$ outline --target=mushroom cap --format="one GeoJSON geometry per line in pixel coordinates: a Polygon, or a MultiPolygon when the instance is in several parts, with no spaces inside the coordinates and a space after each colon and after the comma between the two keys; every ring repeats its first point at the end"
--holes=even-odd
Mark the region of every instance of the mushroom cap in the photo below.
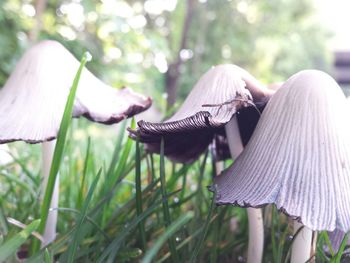
{"type": "Polygon", "coordinates": [[[277,208],[300,221],[306,226],[313,230],[327,230],[331,231],[337,228],[347,232],[350,228],[350,124],[347,120],[350,110],[342,91],[336,82],[328,74],[314,70],[306,70],[293,75],[275,94],[268,103],[252,136],[245,149],[233,164],[219,176],[215,180],[212,189],[217,191],[217,204],[231,204],[246,207],[258,207],[272,203],[276,204],[277,208]]]}
{"type": "Polygon", "coordinates": [[[242,79],[242,75],[239,67],[229,64],[224,64],[213,67],[201,77],[185,100],[183,104],[172,117],[165,122],[166,123],[178,122],[196,114],[203,112],[209,113],[208,118],[208,123],[203,123],[200,119],[194,124],[203,125],[207,128],[207,124],[213,127],[221,126],[229,121],[234,113],[242,107],[249,106],[249,102],[252,102],[252,96],[246,87],[246,82],[242,79]],[[237,99],[237,101],[232,100],[237,99]]]}
{"type": "Polygon", "coordinates": [[[255,97],[260,99],[261,104],[264,105],[266,99],[261,92],[261,86],[256,79],[247,72],[235,65],[226,64],[216,66],[212,68],[201,77],[177,112],[169,119],[162,123],[154,123],[142,121],[138,122],[138,131],[129,130],[132,138],[139,137],[141,142],[146,143],[147,149],[151,152],[159,153],[160,149],[160,140],[164,136],[165,144],[165,155],[172,160],[180,162],[191,162],[197,159],[205,150],[212,141],[214,134],[220,134],[224,135],[224,125],[230,121],[234,114],[239,111],[243,112],[245,108],[250,109],[250,114],[254,116],[254,129],[260,114],[254,107],[248,107],[254,105],[252,96],[250,90],[254,92],[255,97]]]}
{"type": "MultiPolygon", "coordinates": [[[[26,52],[18,63],[5,85],[0,91],[0,143],[21,140],[31,143],[35,143],[50,140],[56,138],[65,106],[69,91],[80,63],[72,54],[59,43],[54,41],[42,41],[32,47],[26,52]]],[[[84,116],[93,121],[108,124],[116,123],[147,109],[151,104],[150,98],[138,94],[127,88],[117,90],[103,83],[85,68],[81,75],[73,109],[73,117],[84,116]]]]}

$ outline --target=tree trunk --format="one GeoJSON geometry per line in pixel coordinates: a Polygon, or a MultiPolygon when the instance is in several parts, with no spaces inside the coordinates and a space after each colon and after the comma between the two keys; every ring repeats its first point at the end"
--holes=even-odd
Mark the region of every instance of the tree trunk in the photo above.
{"type": "Polygon", "coordinates": [[[29,39],[31,42],[35,42],[37,39],[40,32],[42,28],[42,14],[43,14],[45,9],[46,9],[47,0],[36,0],[35,3],[35,12],[36,10],[35,17],[35,22],[33,26],[33,27],[29,33],[29,39]]]}
{"type": "Polygon", "coordinates": [[[167,96],[168,94],[167,101],[167,109],[171,108],[175,103],[176,101],[180,75],[180,68],[183,62],[180,56],[180,52],[187,47],[189,30],[192,18],[194,6],[194,0],[187,0],[186,11],[186,15],[184,21],[180,43],[179,49],[177,52],[177,57],[175,61],[169,64],[168,70],[165,76],[165,81],[167,96]]]}

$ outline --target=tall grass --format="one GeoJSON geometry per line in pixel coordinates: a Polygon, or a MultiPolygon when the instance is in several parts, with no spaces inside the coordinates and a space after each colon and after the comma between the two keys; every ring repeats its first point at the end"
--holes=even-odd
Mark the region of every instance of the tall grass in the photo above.
{"type": "MultiPolygon", "coordinates": [[[[61,196],[59,212],[58,237],[54,243],[30,257],[27,262],[48,262],[52,259],[64,262],[174,262],[175,258],[180,262],[237,262],[244,260],[247,243],[247,219],[244,209],[232,207],[216,207],[212,205],[213,194],[206,190],[211,183],[213,170],[210,156],[203,156],[196,162],[191,165],[175,165],[161,156],[153,155],[152,159],[141,146],[130,140],[122,129],[122,137],[114,136],[114,131],[103,127],[99,127],[108,140],[90,134],[80,140],[68,138],[66,152],[61,165],[61,196]],[[174,247],[170,249],[169,240],[173,240],[174,247]],[[112,155],[118,149],[119,155],[112,155]]],[[[39,174],[40,167],[34,164],[40,161],[37,147],[21,151],[27,146],[17,143],[10,148],[19,148],[21,157],[13,163],[1,168],[0,228],[2,240],[0,244],[0,255],[3,251],[1,244],[5,244],[20,233],[21,229],[7,222],[7,218],[14,218],[26,224],[39,217],[37,210],[40,206],[38,199],[39,182],[36,178],[39,174]],[[27,184],[22,183],[12,177],[22,178],[27,184]],[[10,173],[12,176],[2,176],[10,173]]],[[[265,213],[266,231],[266,242],[264,254],[264,262],[285,262],[291,242],[290,231],[286,217],[273,209],[266,209],[265,213]]],[[[323,252],[324,238],[319,238],[317,257],[324,263],[331,259],[323,252]]],[[[89,130],[91,126],[84,120],[75,121],[76,131],[73,136],[83,130],[89,130]]],[[[25,251],[33,240],[26,238],[23,246],[14,246],[10,263],[19,249],[25,251]]],[[[334,258],[340,256],[334,253],[334,258]]]]}
{"type": "MultiPolygon", "coordinates": [[[[113,128],[90,124],[84,120],[73,120],[73,124],[65,141],[66,145],[60,163],[54,163],[61,173],[58,231],[57,239],[46,248],[39,250],[28,258],[26,262],[201,262],[244,262],[247,247],[248,225],[245,210],[231,206],[216,207],[213,201],[214,195],[206,189],[215,173],[211,156],[208,152],[191,165],[174,164],[165,158],[163,153],[158,156],[147,153],[140,143],[130,140],[125,132],[125,127],[136,125],[126,121],[113,128]]],[[[14,162],[0,168],[0,253],[2,261],[14,262],[18,251],[25,253],[34,241],[32,234],[39,223],[33,219],[44,218],[39,214],[40,157],[38,145],[29,147],[22,142],[9,145],[15,154],[14,162]],[[11,218],[28,226],[23,229],[13,224],[11,218]]],[[[292,240],[287,217],[273,209],[266,207],[264,215],[266,227],[264,262],[285,262],[288,258],[288,253],[292,240]]],[[[339,253],[325,254],[324,249],[328,242],[326,233],[322,233],[317,244],[317,258],[319,262],[339,262],[346,253],[346,246],[344,242],[339,253]]]]}

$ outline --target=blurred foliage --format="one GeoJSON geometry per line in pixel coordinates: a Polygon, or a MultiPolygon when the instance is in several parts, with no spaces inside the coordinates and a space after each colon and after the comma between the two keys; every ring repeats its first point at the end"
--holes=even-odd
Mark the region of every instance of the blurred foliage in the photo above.
{"type": "MultiPolygon", "coordinates": [[[[177,58],[183,29],[183,24],[187,6],[186,1],[166,0],[149,0],[145,1],[129,0],[47,0],[45,9],[41,17],[36,16],[35,5],[39,0],[2,0],[0,11],[0,60],[0,85],[2,86],[22,52],[31,43],[30,34],[37,26],[40,30],[38,39],[55,39],[61,42],[79,58],[86,49],[92,53],[94,61],[88,66],[93,72],[116,87],[127,85],[154,98],[158,107],[164,108],[164,75],[168,65],[177,58]],[[42,20],[41,26],[36,22],[42,20]]],[[[242,66],[265,83],[283,81],[296,71],[306,68],[316,68],[328,71],[330,58],[326,44],[330,35],[320,25],[314,16],[314,8],[309,0],[294,1],[290,0],[253,1],[249,0],[191,0],[194,5],[186,49],[179,51],[182,60],[179,92],[182,99],[199,77],[214,64],[225,63],[232,63],[242,66]]]]}
{"type": "MultiPolygon", "coordinates": [[[[248,222],[246,209],[233,206],[211,207],[213,194],[207,190],[207,186],[212,184],[212,178],[215,174],[214,161],[208,152],[191,165],[174,164],[168,161],[161,165],[164,156],[147,154],[142,147],[127,137],[124,127],[117,133],[113,128],[105,129],[100,133],[86,119],[77,119],[73,121],[60,171],[60,190],[59,217],[57,231],[57,239],[46,248],[26,260],[26,262],[75,262],[79,263],[100,262],[141,262],[151,253],[154,257],[152,262],[192,262],[194,251],[200,252],[194,262],[227,263],[245,262],[248,239],[248,222]],[[175,252],[180,260],[176,261],[171,260],[173,252],[165,240],[165,235],[175,241],[175,252]],[[169,228],[183,219],[188,220],[169,234],[169,228]],[[75,244],[76,254],[70,251],[75,244]],[[142,242],[142,231],[146,242],[142,242]],[[51,256],[54,260],[43,259],[51,256]],[[141,175],[138,180],[136,174],[141,175]]],[[[0,167],[0,250],[7,241],[21,236],[18,225],[6,222],[5,218],[12,218],[27,225],[39,217],[40,195],[40,162],[39,145],[28,145],[21,142],[14,142],[10,146],[14,161],[0,167]]],[[[274,206],[266,206],[264,210],[264,225],[265,245],[263,262],[289,262],[292,233],[291,223],[283,213],[278,213],[274,206]]],[[[317,262],[323,263],[331,261],[330,256],[324,253],[326,232],[320,232],[317,244],[317,262]]],[[[25,253],[33,240],[32,236],[19,251],[25,253]]],[[[15,259],[16,252],[5,263],[22,262],[15,259]]],[[[228,167],[232,161],[226,161],[223,167],[228,167]]],[[[12,244],[11,249],[18,247],[12,244]]]]}
{"type": "MultiPolygon", "coordinates": [[[[34,40],[36,30],[38,39],[57,39],[79,58],[88,49],[95,59],[87,66],[97,75],[116,87],[126,85],[152,97],[160,109],[165,110],[164,86],[166,69],[180,56],[181,60],[180,71],[179,94],[182,99],[198,78],[214,64],[233,63],[243,67],[265,83],[283,81],[296,71],[306,68],[316,68],[328,71],[330,55],[326,45],[329,34],[315,20],[313,7],[308,0],[293,1],[287,0],[254,1],[250,0],[189,0],[194,4],[186,48],[179,51],[187,5],[185,0],[48,0],[42,16],[35,13],[35,5],[44,0],[0,0],[0,87],[4,84],[19,57],[34,40]]],[[[153,250],[156,244],[160,245],[169,234],[166,229],[182,217],[194,211],[194,218],[182,225],[180,230],[171,232],[181,262],[187,262],[194,251],[199,251],[198,262],[243,262],[247,244],[247,216],[244,209],[228,206],[217,207],[212,212],[210,206],[212,195],[206,188],[214,175],[210,154],[202,157],[192,165],[176,165],[167,161],[166,166],[160,165],[162,158],[147,154],[128,138],[123,127],[120,128],[120,137],[116,138],[117,132],[114,127],[100,129],[84,120],[74,120],[60,172],[61,176],[60,217],[58,224],[58,238],[47,250],[33,256],[30,262],[40,262],[44,258],[54,257],[61,262],[67,262],[68,257],[78,262],[110,262],[134,262],[153,252],[159,262],[169,262],[173,252],[165,243],[159,251],[153,250]],[[102,171],[95,190],[93,182],[102,166],[102,171]],[[71,251],[70,244],[77,244],[79,249],[71,251]],[[209,226],[207,235],[203,234],[205,225],[209,226]],[[160,188],[160,176],[164,187],[160,188]],[[170,223],[165,211],[171,216],[170,223]]],[[[27,224],[39,216],[40,155],[38,145],[31,146],[18,142],[10,145],[15,158],[14,162],[0,168],[1,177],[0,190],[0,218],[13,218],[27,224]]],[[[285,216],[268,207],[264,213],[265,220],[266,246],[264,253],[264,262],[286,262],[291,241],[289,227],[285,216]]],[[[0,220],[0,245],[4,238],[19,235],[18,226],[5,224],[0,220]]],[[[318,263],[329,261],[323,251],[324,241],[319,238],[317,250],[318,263]]]]}

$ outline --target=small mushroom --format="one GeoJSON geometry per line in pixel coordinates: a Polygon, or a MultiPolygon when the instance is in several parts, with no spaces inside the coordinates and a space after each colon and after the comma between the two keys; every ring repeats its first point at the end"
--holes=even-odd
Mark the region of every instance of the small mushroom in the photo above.
{"type": "MultiPolygon", "coordinates": [[[[79,63],[71,53],[56,41],[42,41],[31,48],[26,52],[19,62],[0,93],[0,143],[22,140],[30,143],[34,143],[51,140],[56,137],[71,84],[76,73],[79,63]]],[[[150,99],[140,95],[127,88],[119,90],[110,87],[102,82],[87,70],[84,70],[81,77],[74,106],[74,117],[84,116],[93,121],[108,124],[115,123],[134,115],[148,108],[151,103],[150,99]]]]}
{"type": "MultiPolygon", "coordinates": [[[[138,131],[129,130],[131,138],[137,138],[146,144],[147,149],[151,152],[159,153],[160,143],[161,138],[164,137],[164,152],[167,157],[177,162],[192,162],[202,154],[212,141],[215,135],[227,136],[230,147],[231,158],[235,159],[239,155],[254,129],[260,115],[256,107],[262,110],[269,98],[274,92],[261,85],[257,80],[246,71],[235,65],[219,65],[212,68],[200,78],[178,111],[169,119],[163,123],[153,123],[142,121],[138,122],[138,131]]],[[[250,225],[248,256],[248,262],[260,262],[262,258],[263,242],[263,229],[261,211],[257,209],[249,209],[248,214],[250,225]]]]}
{"type": "Polygon", "coordinates": [[[139,127],[137,131],[131,131],[131,137],[135,137],[139,136],[141,141],[147,144],[147,149],[151,152],[159,153],[161,136],[165,139],[165,155],[173,161],[190,163],[197,159],[205,150],[212,141],[215,133],[225,135],[224,126],[233,118],[238,111],[237,118],[240,125],[246,127],[240,133],[245,145],[253,131],[260,115],[255,105],[261,110],[265,105],[273,91],[269,90],[263,86],[253,77],[249,73],[235,65],[219,65],[214,67],[204,74],[196,84],[178,111],[169,119],[162,123],[152,123],[144,121],[137,122],[139,127]],[[244,118],[239,117],[244,114],[244,118]]]}
{"type": "Polygon", "coordinates": [[[250,140],[242,153],[233,164],[219,176],[215,178],[214,188],[217,192],[217,204],[230,204],[245,207],[259,207],[269,204],[275,204],[278,209],[300,222],[305,226],[299,238],[308,240],[308,244],[300,244],[297,239],[293,243],[292,262],[304,262],[309,259],[312,230],[326,230],[331,231],[336,228],[347,232],[350,228],[350,194],[348,190],[350,186],[350,123],[345,121],[350,112],[342,91],[336,82],[327,74],[317,70],[306,70],[293,75],[275,94],[268,103],[250,140]]]}
{"type": "MultiPolygon", "coordinates": [[[[43,41],[31,47],[18,63],[5,85],[0,91],[0,143],[4,143],[21,140],[30,143],[36,143],[43,142],[43,172],[44,182],[46,181],[49,173],[55,141],[57,135],[69,92],[79,65],[79,63],[71,53],[56,41],[43,41]]],[[[73,113],[74,117],[83,116],[93,121],[106,124],[116,123],[124,119],[132,116],[147,109],[151,104],[150,98],[138,94],[127,88],[117,90],[103,83],[90,72],[84,68],[81,76],[74,104],[73,113]]],[[[44,236],[46,245],[55,238],[57,212],[51,212],[48,221],[54,220],[47,224],[44,236]]],[[[51,205],[56,208],[58,204],[58,182],[51,205]]]]}

